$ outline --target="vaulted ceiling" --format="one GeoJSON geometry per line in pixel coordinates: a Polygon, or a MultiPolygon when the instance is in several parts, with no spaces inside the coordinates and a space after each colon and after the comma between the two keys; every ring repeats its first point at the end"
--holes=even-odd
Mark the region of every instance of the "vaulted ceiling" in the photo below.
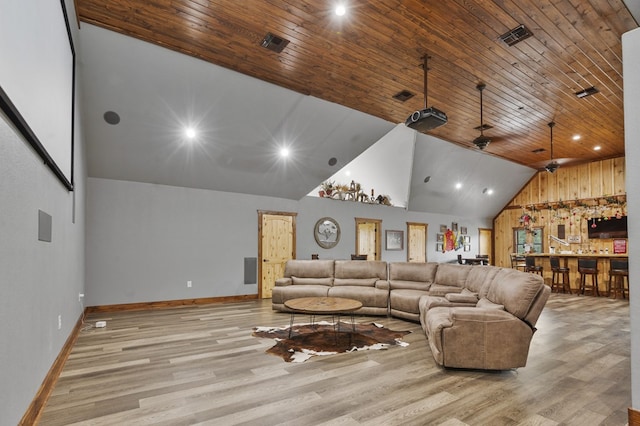
{"type": "Polygon", "coordinates": [[[623,155],[623,93],[621,34],[638,26],[621,0],[559,1],[467,1],[427,2],[420,0],[345,1],[346,14],[340,17],[334,13],[335,1],[194,0],[77,0],[81,20],[157,44],[290,89],[352,108],[394,123],[404,122],[410,113],[424,107],[422,56],[429,54],[428,103],[448,114],[449,123],[430,132],[434,136],[464,146],[473,147],[472,141],[479,135],[480,113],[478,83],[484,82],[484,123],[493,127],[484,132],[493,140],[485,151],[524,165],[541,168],[547,163],[550,137],[548,123],[554,120],[554,155],[567,164],[623,155]],[[533,35],[510,48],[499,37],[523,23],[533,35]],[[290,41],[279,54],[260,46],[267,32],[290,41]],[[600,93],[586,98],[577,98],[575,93],[594,86],[600,93]],[[416,96],[403,103],[392,97],[405,89],[416,96]],[[571,140],[574,135],[582,136],[578,142],[571,140]]]}
{"type": "MultiPolygon", "coordinates": [[[[553,129],[553,158],[563,166],[624,155],[623,94],[621,34],[639,26],[621,0],[559,1],[468,1],[429,2],[418,0],[347,1],[345,16],[335,15],[336,1],[210,0],[76,0],[81,27],[81,70],[84,74],[90,175],[288,197],[299,196],[292,188],[308,192],[426,104],[447,113],[448,123],[417,137],[426,142],[432,136],[488,158],[503,159],[524,167],[515,171],[517,185],[550,161],[550,121],[557,123],[553,129]],[[182,174],[156,166],[176,158],[178,149],[165,145],[162,152],[153,150],[180,114],[176,109],[192,111],[201,124],[208,121],[210,137],[225,135],[225,141],[214,148],[196,148],[184,162],[182,174]],[[307,157],[298,170],[278,171],[284,178],[275,192],[267,175],[276,166],[277,159],[267,161],[269,144],[288,135],[305,142],[300,154],[307,157]],[[130,127],[113,128],[101,121],[104,111],[118,111],[126,127],[128,121],[146,122],[148,132],[144,138],[130,127]],[[480,83],[487,85],[483,92],[483,123],[491,142],[481,153],[472,141],[480,135],[480,83]],[[533,34],[511,47],[499,37],[522,24],[533,34]],[[162,47],[154,50],[104,34],[96,26],[162,47]],[[288,41],[280,53],[263,47],[266,34],[288,41]],[[241,170],[257,174],[251,191],[240,187],[241,170]],[[236,78],[216,68],[200,68],[201,61],[241,73],[236,78]],[[245,75],[290,90],[280,91],[241,77],[245,75]],[[579,99],[575,93],[595,86],[598,93],[579,99]],[[404,102],[393,97],[404,90],[414,95],[404,102]],[[429,56],[426,82],[422,64],[425,55],[429,56]],[[198,59],[176,59],[175,52],[198,59]],[[224,179],[212,169],[225,168],[224,179]],[[163,118],[158,117],[157,105],[164,107],[163,118]]],[[[445,163],[449,150],[432,151],[438,144],[416,147],[417,158],[442,172],[456,167],[445,163]]],[[[514,173],[511,167],[478,160],[484,169],[483,179],[501,171],[514,173]]],[[[411,186],[417,198],[424,198],[417,187],[432,172],[426,168],[415,171],[411,186]]]]}

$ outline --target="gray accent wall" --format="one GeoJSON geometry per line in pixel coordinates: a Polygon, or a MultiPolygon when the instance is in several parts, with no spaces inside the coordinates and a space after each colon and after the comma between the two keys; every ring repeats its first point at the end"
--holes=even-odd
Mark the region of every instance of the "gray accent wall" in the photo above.
{"type": "MultiPolygon", "coordinates": [[[[76,114],[75,161],[75,192],[69,192],[16,131],[0,112],[0,425],[15,425],[22,418],[81,315],[82,307],[78,299],[79,293],[84,292],[84,233],[85,177],[84,144],[79,124],[80,116],[76,114]],[[44,211],[51,216],[51,242],[38,241],[38,210],[44,211]]],[[[73,1],[68,1],[67,5],[71,23],[76,22],[73,1]]],[[[76,111],[81,110],[79,91],[76,95],[76,111]]]]}
{"type": "Polygon", "coordinates": [[[310,197],[297,201],[267,197],[89,177],[87,205],[87,260],[86,303],[91,306],[241,295],[257,294],[257,284],[245,284],[244,259],[258,256],[258,210],[297,213],[296,257],[310,259],[312,253],[318,253],[322,259],[345,259],[355,252],[355,217],[382,219],[382,237],[387,229],[405,231],[405,251],[386,251],[382,243],[382,259],[388,261],[406,261],[406,221],[429,223],[428,261],[451,261],[461,252],[435,253],[435,237],[441,223],[450,225],[453,220],[467,227],[472,237],[472,250],[464,253],[473,256],[477,251],[477,227],[490,227],[489,220],[410,212],[400,208],[310,197]],[[327,251],[316,244],[312,231],[317,220],[328,215],[337,220],[341,228],[341,240],[337,246],[327,251]]]}

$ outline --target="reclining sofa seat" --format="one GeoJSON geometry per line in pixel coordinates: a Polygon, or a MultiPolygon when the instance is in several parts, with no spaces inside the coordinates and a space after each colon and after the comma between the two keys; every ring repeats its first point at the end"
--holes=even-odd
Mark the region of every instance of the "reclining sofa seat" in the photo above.
{"type": "Polygon", "coordinates": [[[275,285],[272,291],[272,308],[279,311],[290,312],[290,310],[284,305],[285,301],[297,298],[310,297],[328,297],[329,288],[333,285],[334,271],[334,260],[296,260],[286,262],[284,274],[284,277],[276,280],[275,285]]]}
{"type": "Polygon", "coordinates": [[[387,263],[384,261],[364,261],[336,260],[335,265],[333,285],[329,290],[328,295],[332,297],[339,297],[353,299],[360,301],[364,306],[355,312],[364,315],[387,315],[388,311],[388,296],[387,263]]]}
{"type": "Polygon", "coordinates": [[[421,297],[428,294],[431,287],[435,280],[436,272],[438,268],[438,263],[431,262],[427,263],[393,262],[389,264],[389,309],[392,316],[406,319],[414,321],[419,321],[419,307],[418,303],[421,297]]]}
{"type": "Polygon", "coordinates": [[[482,286],[480,296],[486,290],[486,296],[481,296],[474,307],[462,306],[434,306],[421,313],[421,321],[436,363],[445,367],[496,370],[502,370],[526,366],[530,343],[535,331],[535,325],[550,294],[550,289],[539,275],[523,273],[509,268],[497,268],[498,270],[486,288],[482,286]]]}

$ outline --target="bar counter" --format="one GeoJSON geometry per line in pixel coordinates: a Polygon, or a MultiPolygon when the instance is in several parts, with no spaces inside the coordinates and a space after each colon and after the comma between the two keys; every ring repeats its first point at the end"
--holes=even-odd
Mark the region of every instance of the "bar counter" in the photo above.
{"type": "MultiPolygon", "coordinates": [[[[569,253],[531,253],[526,255],[532,257],[536,258],[536,265],[543,265],[543,276],[546,284],[551,285],[552,272],[549,260],[550,256],[557,257],[565,262],[563,266],[570,268],[569,278],[570,286],[574,294],[577,293],[580,287],[580,275],[578,272],[578,258],[594,258],[598,259],[598,289],[601,296],[607,295],[607,284],[609,280],[609,259],[628,259],[628,254],[621,254],[591,253],[587,254],[569,253]]],[[[590,283],[591,278],[587,277],[587,284],[590,283]]]]}

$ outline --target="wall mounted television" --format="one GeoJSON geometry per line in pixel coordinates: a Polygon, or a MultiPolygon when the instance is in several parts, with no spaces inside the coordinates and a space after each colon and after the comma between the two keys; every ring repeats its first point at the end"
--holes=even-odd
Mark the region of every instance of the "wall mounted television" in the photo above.
{"type": "Polygon", "coordinates": [[[628,238],[627,227],[627,216],[622,216],[619,220],[614,217],[608,220],[604,220],[592,219],[588,221],[588,235],[589,239],[598,239],[621,238],[628,238]],[[592,227],[594,223],[596,226],[592,227]]]}

